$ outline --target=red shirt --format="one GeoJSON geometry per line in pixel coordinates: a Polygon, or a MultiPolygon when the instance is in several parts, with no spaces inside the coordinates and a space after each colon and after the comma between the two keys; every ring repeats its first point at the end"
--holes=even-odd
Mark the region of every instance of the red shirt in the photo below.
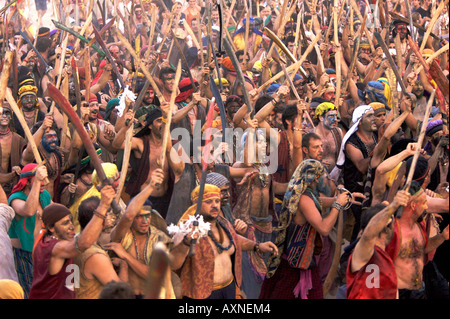
{"type": "Polygon", "coordinates": [[[66,259],[63,266],[59,272],[54,275],[49,275],[48,268],[52,251],[59,239],[51,239],[49,240],[45,237],[37,243],[33,256],[33,280],[30,292],[29,299],[76,299],[76,292],[70,289],[65,286],[73,283],[75,278],[68,278],[74,275],[74,269],[67,266],[74,265],[72,259],[66,259]]]}
{"type": "Polygon", "coordinates": [[[347,270],[347,299],[396,299],[397,295],[397,279],[395,267],[392,260],[386,252],[379,247],[375,246],[374,252],[372,257],[367,264],[362,267],[359,271],[351,272],[351,262],[352,254],[349,258],[347,270]]]}

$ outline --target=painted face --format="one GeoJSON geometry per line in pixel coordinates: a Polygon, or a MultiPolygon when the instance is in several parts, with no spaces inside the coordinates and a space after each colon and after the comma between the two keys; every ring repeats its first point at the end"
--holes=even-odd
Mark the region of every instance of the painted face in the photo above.
{"type": "Polygon", "coordinates": [[[378,130],[385,122],[386,116],[386,114],[385,112],[381,112],[376,115],[375,122],[378,130]]]}
{"type": "Polygon", "coordinates": [[[230,201],[230,187],[229,185],[225,185],[221,187],[220,186],[221,194],[221,205],[225,205],[229,203],[230,201]]]}
{"type": "Polygon", "coordinates": [[[376,118],[373,111],[367,111],[363,116],[360,123],[361,129],[362,129],[367,132],[373,132],[377,130],[376,122],[376,118]]]}
{"type": "Polygon", "coordinates": [[[36,95],[32,94],[26,94],[21,97],[22,106],[26,112],[27,111],[33,110],[36,102],[36,95]]]}
{"type": "Polygon", "coordinates": [[[58,138],[56,133],[54,130],[50,130],[50,131],[44,134],[41,142],[43,147],[48,153],[55,152],[56,148],[57,150],[58,142],[58,138]]]}
{"type": "Polygon", "coordinates": [[[0,124],[3,125],[9,125],[10,122],[12,117],[12,113],[11,110],[7,109],[8,108],[3,108],[0,118],[0,124]]]}
{"type": "Polygon", "coordinates": [[[148,231],[150,227],[151,217],[151,211],[143,210],[141,210],[140,214],[135,217],[132,224],[132,229],[136,231],[139,234],[146,234],[148,231]]]}
{"type": "Polygon", "coordinates": [[[146,92],[144,96],[144,102],[148,104],[152,104],[154,99],[155,93],[153,89],[154,88],[149,88],[146,92]]]}
{"type": "Polygon", "coordinates": [[[396,33],[400,35],[400,39],[402,40],[406,38],[408,30],[406,24],[401,23],[396,26],[396,33]]]}
{"type": "Polygon", "coordinates": [[[328,112],[327,112],[323,118],[323,124],[326,128],[331,130],[333,128],[337,127],[338,121],[338,115],[336,110],[332,110],[328,112]]]}
{"type": "Polygon", "coordinates": [[[418,98],[421,98],[423,96],[424,90],[423,84],[419,81],[416,81],[412,89],[412,93],[418,98]]]}

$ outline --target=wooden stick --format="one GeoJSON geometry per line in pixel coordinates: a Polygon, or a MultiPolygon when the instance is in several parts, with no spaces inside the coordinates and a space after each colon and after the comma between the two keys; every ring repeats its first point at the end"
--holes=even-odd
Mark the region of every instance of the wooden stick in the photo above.
{"type": "MultiPolygon", "coordinates": [[[[369,31],[368,31],[366,26],[364,26],[364,30],[361,31],[365,32],[370,46],[371,48],[372,53],[376,51],[375,50],[372,38],[370,35],[369,31]]],[[[359,11],[359,10],[356,4],[355,0],[350,0],[350,3],[357,15],[361,22],[364,19],[359,11]]],[[[366,13],[367,15],[367,12],[366,13]]]]}
{"type": "MultiPolygon", "coordinates": [[[[321,34],[318,34],[310,44],[301,57],[297,62],[290,65],[287,69],[288,72],[293,72],[294,77],[296,73],[302,64],[305,60],[307,56],[312,50],[321,37],[321,34]]],[[[274,82],[284,75],[283,71],[281,71],[278,73],[259,87],[257,90],[258,95],[259,94],[274,82]]]]}
{"type": "Polygon", "coordinates": [[[0,78],[0,107],[3,107],[5,96],[9,78],[11,63],[12,65],[13,56],[13,52],[11,51],[7,51],[5,57],[3,68],[0,78]]]}
{"type": "Polygon", "coordinates": [[[198,50],[201,50],[201,47],[198,40],[196,35],[194,33],[189,25],[185,19],[184,22],[184,27],[188,33],[191,37],[194,44],[194,46],[198,48],[198,50]]]}
{"type": "Polygon", "coordinates": [[[427,125],[428,125],[429,116],[431,111],[431,108],[433,104],[436,91],[434,90],[433,90],[429,99],[428,102],[425,113],[424,120],[422,124],[420,133],[418,137],[417,143],[418,147],[415,151],[409,172],[408,173],[407,179],[405,185],[405,190],[408,191],[410,187],[415,170],[415,168],[418,158],[420,154],[420,150],[422,146],[425,135],[427,125]]]}
{"type": "MultiPolygon", "coordinates": [[[[166,150],[168,142],[168,139],[170,139],[170,130],[173,112],[173,109],[175,104],[175,100],[177,95],[177,91],[173,90],[171,94],[171,96],[169,104],[169,110],[167,115],[167,119],[165,124],[163,137],[162,146],[159,162],[159,166],[163,169],[164,165],[166,157],[166,150]]],[[[178,61],[177,69],[175,74],[175,78],[174,87],[178,87],[179,82],[181,75],[181,60],[178,61]]]]}
{"type": "Polygon", "coordinates": [[[120,28],[116,28],[116,33],[118,37],[122,43],[130,53],[138,64],[147,79],[150,83],[158,97],[161,103],[165,102],[165,99],[156,83],[150,74],[142,61],[136,53],[132,46],[131,45],[121,33],[119,29],[120,28]]]}
{"type": "Polygon", "coordinates": [[[423,38],[422,43],[419,50],[422,53],[425,47],[429,36],[432,31],[437,20],[439,18],[442,11],[445,7],[449,0],[444,0],[446,1],[442,1],[437,9],[433,15],[433,16],[427,27],[427,30],[423,38]]]}
{"type": "Polygon", "coordinates": [[[234,9],[235,3],[236,5],[236,0],[232,0],[232,2],[227,12],[227,16],[225,20],[224,28],[228,29],[229,20],[232,14],[232,12],[234,9]]]}
{"type": "MultiPolygon", "coordinates": [[[[437,51],[431,55],[431,56],[426,59],[427,64],[429,64],[440,55],[445,52],[449,50],[449,43],[447,43],[447,44],[437,51]]],[[[415,72],[417,74],[419,74],[423,68],[423,65],[420,65],[415,72]]]]}

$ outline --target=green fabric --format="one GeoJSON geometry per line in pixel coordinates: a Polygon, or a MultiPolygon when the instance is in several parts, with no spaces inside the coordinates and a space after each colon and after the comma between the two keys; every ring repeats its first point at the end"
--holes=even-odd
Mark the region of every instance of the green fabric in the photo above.
{"type": "MultiPolygon", "coordinates": [[[[31,217],[22,217],[18,220],[15,218],[13,219],[9,230],[9,234],[10,238],[18,238],[21,244],[22,250],[32,252],[34,241],[35,215],[31,217]]],[[[51,196],[48,191],[44,190],[40,195],[39,200],[43,209],[51,203],[51,196]]],[[[28,196],[24,192],[20,191],[18,192],[12,193],[8,199],[8,204],[11,205],[11,202],[15,199],[20,199],[26,201],[28,196]]]]}

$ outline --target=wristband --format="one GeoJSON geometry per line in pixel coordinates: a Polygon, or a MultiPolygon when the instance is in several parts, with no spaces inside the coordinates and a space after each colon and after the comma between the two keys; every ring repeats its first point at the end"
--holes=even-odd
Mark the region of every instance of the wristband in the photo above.
{"type": "Polygon", "coordinates": [[[332,206],[330,207],[332,208],[336,208],[338,211],[342,211],[343,206],[337,202],[333,202],[332,206]]]}
{"type": "Polygon", "coordinates": [[[253,251],[256,252],[257,252],[261,249],[259,247],[260,243],[258,242],[257,241],[254,247],[253,246],[253,251]]]}
{"type": "Polygon", "coordinates": [[[106,218],[106,215],[103,215],[96,210],[94,211],[94,215],[98,217],[103,220],[107,219],[106,218]]]}

